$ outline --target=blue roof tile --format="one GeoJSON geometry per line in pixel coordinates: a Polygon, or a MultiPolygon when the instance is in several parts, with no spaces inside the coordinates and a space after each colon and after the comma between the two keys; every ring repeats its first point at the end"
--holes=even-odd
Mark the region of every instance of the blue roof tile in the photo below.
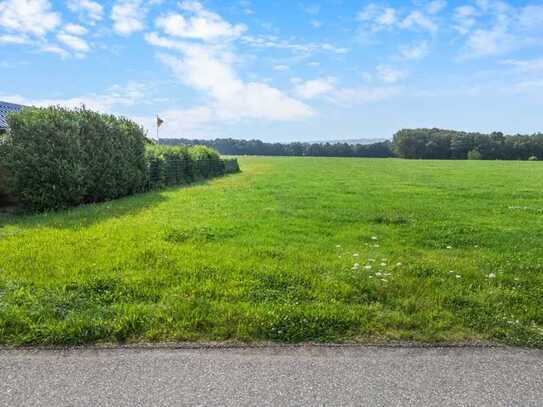
{"type": "Polygon", "coordinates": [[[0,101],[0,130],[7,129],[8,126],[7,121],[7,115],[8,113],[17,111],[21,110],[24,106],[16,104],[4,102],[0,101]]]}

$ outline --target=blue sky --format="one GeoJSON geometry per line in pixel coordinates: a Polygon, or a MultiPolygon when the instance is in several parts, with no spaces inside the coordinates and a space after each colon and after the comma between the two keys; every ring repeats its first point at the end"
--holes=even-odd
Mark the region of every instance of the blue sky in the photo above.
{"type": "Polygon", "coordinates": [[[316,1],[258,0],[208,1],[128,0],[98,1],[88,0],[0,0],[0,100],[36,105],[86,106],[105,112],[125,115],[141,123],[154,135],[153,124],[157,113],[165,120],[160,137],[214,138],[218,137],[257,138],[269,141],[303,141],[360,138],[389,138],[398,129],[408,127],[437,127],[479,131],[501,130],[507,133],[543,132],[543,1],[447,0],[377,1],[330,0],[316,1]]]}

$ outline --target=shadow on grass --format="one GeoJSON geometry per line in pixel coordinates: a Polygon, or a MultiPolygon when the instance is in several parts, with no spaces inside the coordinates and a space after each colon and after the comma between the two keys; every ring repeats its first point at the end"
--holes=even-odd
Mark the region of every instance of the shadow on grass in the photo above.
{"type": "Polygon", "coordinates": [[[76,229],[91,226],[115,218],[135,215],[140,212],[156,206],[168,200],[167,192],[205,185],[211,180],[201,180],[190,184],[173,186],[125,197],[110,201],[99,203],[84,205],[68,209],[35,214],[18,213],[15,208],[8,208],[0,209],[0,236],[2,228],[9,226],[14,226],[26,229],[32,229],[42,227],[65,229],[76,229]]]}

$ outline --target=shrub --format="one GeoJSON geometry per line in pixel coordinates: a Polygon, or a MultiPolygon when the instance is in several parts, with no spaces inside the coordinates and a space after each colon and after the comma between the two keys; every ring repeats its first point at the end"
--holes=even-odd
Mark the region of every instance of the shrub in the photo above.
{"type": "Polygon", "coordinates": [[[8,120],[10,131],[6,138],[4,160],[6,168],[10,175],[8,187],[10,191],[24,208],[32,210],[43,210],[63,208],[84,203],[97,202],[116,198],[144,190],[147,173],[145,158],[145,135],[141,128],[129,120],[92,112],[85,109],[68,110],[60,107],[52,107],[44,109],[30,108],[9,115],[8,120]]]}
{"type": "Polygon", "coordinates": [[[170,147],[155,145],[149,145],[146,149],[146,157],[148,169],[149,188],[154,188],[172,185],[176,185],[188,183],[192,181],[192,176],[191,169],[192,165],[190,156],[186,148],[182,147],[170,147]]]}
{"type": "Polygon", "coordinates": [[[473,149],[468,152],[467,157],[468,160],[481,160],[482,158],[481,154],[477,149],[473,149]]]}
{"type": "Polygon", "coordinates": [[[231,159],[223,160],[215,150],[203,146],[183,147],[175,147],[159,145],[150,145],[146,147],[146,157],[148,169],[148,187],[152,189],[165,186],[185,184],[197,180],[205,179],[233,172],[239,172],[239,165],[236,159],[231,159]]]}
{"type": "Polygon", "coordinates": [[[538,161],[538,157],[536,156],[531,156],[527,159],[530,161],[538,161]]]}
{"type": "Polygon", "coordinates": [[[208,178],[214,176],[225,174],[224,162],[216,151],[210,148],[203,146],[192,146],[188,148],[188,152],[192,161],[192,173],[195,180],[208,178]]]}
{"type": "Polygon", "coordinates": [[[240,172],[240,168],[237,159],[223,159],[225,167],[225,173],[227,174],[240,172]]]}

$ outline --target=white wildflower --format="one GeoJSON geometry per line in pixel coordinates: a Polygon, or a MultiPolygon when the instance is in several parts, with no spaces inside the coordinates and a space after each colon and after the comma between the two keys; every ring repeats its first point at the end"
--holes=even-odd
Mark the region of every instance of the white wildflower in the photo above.
{"type": "Polygon", "coordinates": [[[491,273],[486,276],[490,279],[494,279],[496,278],[496,274],[495,273],[491,273]]]}

